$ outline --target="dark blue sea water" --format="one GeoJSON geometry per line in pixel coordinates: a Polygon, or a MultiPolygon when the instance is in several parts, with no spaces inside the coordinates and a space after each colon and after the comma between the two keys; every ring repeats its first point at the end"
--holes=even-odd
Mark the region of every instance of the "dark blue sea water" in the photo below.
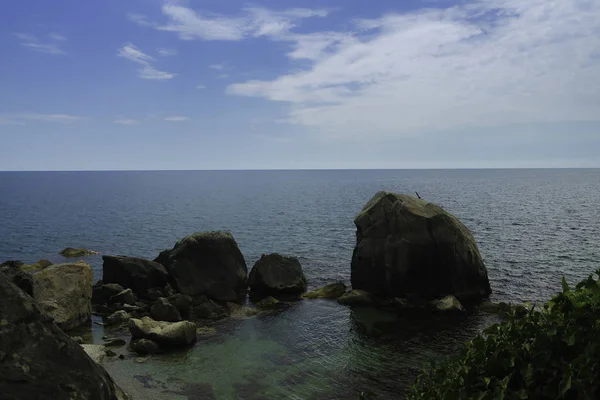
{"type": "MultiPolygon", "coordinates": [[[[183,236],[198,231],[222,229],[232,231],[250,267],[263,253],[278,252],[299,256],[311,287],[338,280],[349,281],[354,235],[353,217],[377,190],[414,193],[439,204],[459,217],[474,233],[490,275],[494,299],[520,302],[545,300],[558,290],[563,275],[572,283],[600,267],[600,169],[567,169],[563,170],[378,170],[338,171],[190,171],[138,172],[0,172],[0,259],[18,259],[31,263],[45,257],[55,262],[64,261],[57,253],[64,247],[85,247],[106,254],[120,254],[152,258],[183,236]]],[[[459,345],[493,320],[480,314],[457,320],[406,320],[370,310],[353,311],[329,301],[302,301],[270,315],[226,322],[217,327],[218,335],[200,342],[187,353],[138,364],[131,360],[107,366],[137,398],[296,399],[355,398],[357,390],[373,390],[382,398],[397,398],[427,360],[453,353],[459,345]]],[[[101,257],[85,258],[101,274],[101,257]]]]}

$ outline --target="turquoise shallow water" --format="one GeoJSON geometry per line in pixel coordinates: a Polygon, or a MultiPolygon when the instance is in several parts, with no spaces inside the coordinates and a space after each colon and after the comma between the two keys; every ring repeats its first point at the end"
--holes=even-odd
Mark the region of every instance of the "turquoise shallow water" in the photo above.
{"type": "MultiPolygon", "coordinates": [[[[375,192],[382,189],[410,193],[415,192],[453,212],[473,231],[489,271],[494,300],[542,301],[558,291],[563,274],[572,283],[597,269],[600,250],[600,170],[433,170],[429,171],[281,171],[0,173],[0,258],[34,262],[41,258],[63,261],[56,253],[65,246],[87,247],[105,254],[121,254],[154,258],[159,251],[172,246],[177,239],[195,231],[224,229],[232,231],[250,267],[262,254],[275,251],[299,256],[311,288],[338,280],[349,282],[351,254],[354,242],[353,216],[375,192]]],[[[113,375],[139,399],[153,398],[224,399],[314,399],[355,398],[359,390],[372,390],[385,399],[398,399],[426,361],[452,354],[459,345],[494,320],[477,314],[456,319],[397,317],[372,310],[350,310],[333,302],[304,300],[255,318],[228,320],[217,325],[215,335],[201,340],[187,352],[137,364],[133,358],[106,365],[113,375]]],[[[100,275],[101,259],[95,256],[86,258],[100,275]]]]}

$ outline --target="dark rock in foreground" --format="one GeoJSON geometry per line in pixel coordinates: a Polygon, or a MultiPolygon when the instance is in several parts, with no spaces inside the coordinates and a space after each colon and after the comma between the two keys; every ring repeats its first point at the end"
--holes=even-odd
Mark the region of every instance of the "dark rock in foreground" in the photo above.
{"type": "Polygon", "coordinates": [[[351,277],[353,289],[365,290],[376,296],[385,297],[413,297],[431,300],[449,295],[453,295],[461,300],[480,300],[491,293],[487,272],[472,234],[458,219],[437,205],[406,195],[383,192],[378,192],[355,218],[357,240],[352,259],[351,277]]]}
{"type": "Polygon", "coordinates": [[[298,259],[294,257],[283,256],[275,253],[276,254],[263,255],[254,265],[250,273],[248,283],[252,292],[256,294],[265,296],[270,295],[288,294],[292,295],[299,294],[305,291],[307,286],[306,279],[303,273],[301,265],[298,259]]]}
{"type": "Polygon", "coordinates": [[[141,297],[145,297],[150,290],[158,288],[163,289],[168,282],[168,274],[164,266],[159,263],[139,258],[120,256],[103,256],[103,277],[102,279],[105,284],[114,283],[121,285],[122,287],[131,289],[135,294],[141,297]]]}
{"type": "Polygon", "coordinates": [[[6,276],[0,273],[0,313],[2,320],[0,324],[0,399],[62,399],[85,400],[125,400],[129,398],[116,385],[107,373],[87,355],[83,349],[56,326],[48,316],[41,312],[32,299],[8,280],[6,276]]]}
{"type": "Polygon", "coordinates": [[[10,281],[26,293],[33,297],[33,278],[32,274],[23,270],[22,268],[25,264],[20,261],[11,260],[0,264],[0,273],[4,273],[10,281]]]}
{"type": "Polygon", "coordinates": [[[98,252],[87,249],[81,248],[74,248],[68,247],[64,249],[58,254],[68,258],[81,257],[89,255],[95,255],[99,254],[98,252]]]}
{"type": "Polygon", "coordinates": [[[152,306],[150,312],[153,319],[157,321],[176,322],[181,321],[182,319],[178,309],[165,298],[159,298],[152,306]]]}
{"type": "Polygon", "coordinates": [[[82,262],[70,264],[55,264],[34,275],[34,297],[41,309],[53,318],[58,326],[64,330],[72,329],[90,320],[91,314],[91,304],[93,271],[90,265],[82,262]]]}
{"type": "Polygon", "coordinates": [[[162,251],[155,260],[165,266],[173,280],[177,290],[181,293],[195,297],[203,294],[217,301],[237,301],[247,287],[247,267],[243,256],[233,236],[229,233],[217,231],[213,232],[196,233],[185,238],[176,243],[173,249],[162,251]]]}

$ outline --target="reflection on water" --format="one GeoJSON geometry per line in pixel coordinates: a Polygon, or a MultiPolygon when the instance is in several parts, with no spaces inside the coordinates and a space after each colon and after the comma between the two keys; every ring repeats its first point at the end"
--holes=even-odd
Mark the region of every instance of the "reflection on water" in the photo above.
{"type": "Polygon", "coordinates": [[[359,391],[374,391],[380,399],[398,399],[422,367],[432,360],[452,353],[466,340],[470,339],[480,329],[495,321],[488,316],[395,315],[387,312],[365,308],[351,310],[332,301],[322,300],[305,300],[296,302],[265,314],[243,320],[229,319],[216,325],[218,334],[201,339],[192,349],[173,354],[153,357],[142,363],[137,362],[135,357],[110,362],[105,366],[120,385],[136,399],[336,399],[357,399],[359,391]]]}

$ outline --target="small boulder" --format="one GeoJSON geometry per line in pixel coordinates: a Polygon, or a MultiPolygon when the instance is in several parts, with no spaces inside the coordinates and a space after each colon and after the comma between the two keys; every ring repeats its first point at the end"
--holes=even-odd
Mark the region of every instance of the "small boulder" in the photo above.
{"type": "Polygon", "coordinates": [[[107,317],[105,321],[105,325],[111,326],[121,324],[126,322],[131,318],[130,314],[123,310],[120,310],[113,313],[109,316],[107,317]]]}
{"type": "Polygon", "coordinates": [[[92,304],[99,305],[108,303],[110,298],[120,293],[125,289],[121,285],[112,283],[110,284],[98,285],[93,288],[92,297],[92,304]]]}
{"type": "Polygon", "coordinates": [[[440,299],[434,300],[430,304],[433,310],[437,311],[448,312],[464,312],[465,310],[459,300],[455,296],[449,295],[440,299]]]}
{"type": "Polygon", "coordinates": [[[140,319],[131,319],[129,323],[129,328],[133,339],[149,339],[156,342],[161,346],[184,346],[192,344],[196,341],[196,325],[188,321],[175,322],[175,323],[159,321],[155,321],[148,317],[140,319]]]}
{"type": "Polygon", "coordinates": [[[66,330],[73,329],[90,320],[91,314],[91,305],[93,270],[89,264],[80,262],[72,264],[55,264],[34,275],[34,298],[43,310],[50,315],[61,329],[66,330]]]}
{"type": "Polygon", "coordinates": [[[80,257],[91,255],[95,255],[99,254],[98,252],[87,249],[81,248],[74,248],[68,247],[64,249],[58,254],[63,255],[61,256],[69,258],[80,257]]]}
{"type": "Polygon", "coordinates": [[[176,307],[182,317],[186,318],[189,316],[190,306],[193,299],[189,296],[178,293],[168,297],[169,302],[176,307]]]}
{"type": "Polygon", "coordinates": [[[110,297],[109,299],[109,303],[112,304],[127,304],[134,305],[136,302],[136,298],[131,289],[125,289],[119,293],[110,297]]]}
{"type": "Polygon", "coordinates": [[[177,322],[182,320],[181,316],[177,308],[166,299],[164,298],[159,298],[152,306],[150,312],[152,318],[157,321],[177,322]]]}
{"type": "Polygon", "coordinates": [[[281,302],[277,299],[271,296],[267,296],[269,297],[266,297],[257,302],[256,303],[257,306],[266,308],[267,307],[271,307],[276,305],[280,303],[281,302]]]}
{"type": "Polygon", "coordinates": [[[283,256],[279,254],[275,253],[274,254],[264,255],[255,263],[249,275],[248,283],[252,292],[260,295],[299,294],[305,291],[307,286],[306,279],[303,273],[301,265],[298,259],[294,257],[283,256]]]}
{"type": "Polygon", "coordinates": [[[168,282],[168,274],[164,266],[159,263],[140,258],[121,256],[103,256],[103,281],[106,283],[117,283],[126,288],[130,288],[137,296],[144,297],[149,290],[155,288],[163,288],[168,282]]]}
{"type": "Polygon", "coordinates": [[[209,299],[198,304],[194,304],[193,307],[192,313],[194,317],[208,319],[220,319],[228,316],[229,312],[227,308],[219,304],[212,300],[209,299]]]}
{"type": "Polygon", "coordinates": [[[374,304],[374,300],[369,292],[362,290],[356,289],[348,292],[338,298],[338,303],[345,305],[354,306],[370,306],[374,304]]]}
{"type": "Polygon", "coordinates": [[[503,314],[508,312],[510,308],[510,306],[506,303],[494,303],[488,300],[485,300],[479,304],[479,310],[486,313],[497,314],[503,314]]]}
{"type": "Polygon", "coordinates": [[[247,267],[243,256],[235,240],[231,234],[225,231],[195,233],[177,242],[173,249],[162,251],[155,260],[165,266],[173,280],[176,289],[181,293],[194,297],[205,295],[217,301],[237,301],[247,286],[247,267]]]}
{"type": "Polygon", "coordinates": [[[131,349],[140,355],[153,354],[160,352],[160,346],[155,342],[149,339],[143,339],[136,340],[131,343],[131,349]]]}
{"type": "Polygon", "coordinates": [[[145,298],[149,300],[150,301],[155,301],[164,296],[163,292],[157,288],[150,288],[146,293],[145,298]]]}
{"type": "Polygon", "coordinates": [[[321,288],[308,292],[303,295],[304,298],[313,299],[337,299],[346,293],[347,288],[345,284],[341,282],[329,284],[321,288]]]}

